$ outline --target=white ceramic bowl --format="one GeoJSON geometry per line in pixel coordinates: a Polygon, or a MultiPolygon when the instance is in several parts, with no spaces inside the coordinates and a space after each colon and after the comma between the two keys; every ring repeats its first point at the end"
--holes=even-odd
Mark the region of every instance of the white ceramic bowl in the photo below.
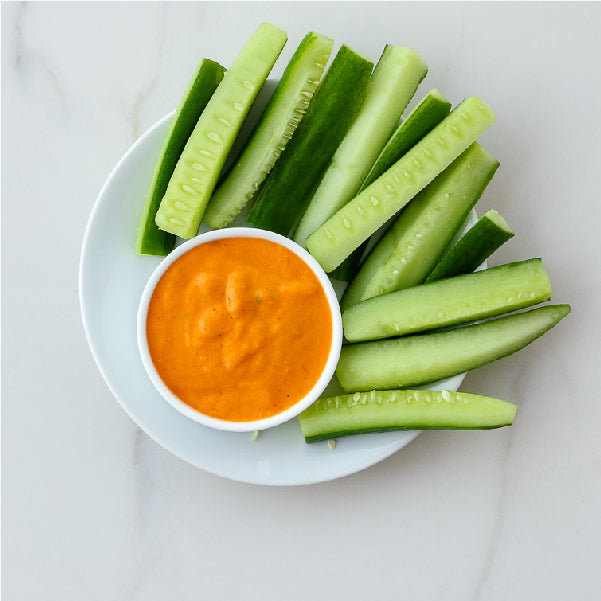
{"type": "Polygon", "coordinates": [[[317,400],[332,378],[339,358],[343,335],[341,312],[335,291],[329,279],[317,261],[303,248],[288,238],[275,233],[255,228],[238,227],[211,231],[197,236],[185,242],[172,251],[155,269],[144,288],[137,313],[137,341],[142,362],[150,380],[165,400],[184,415],[197,422],[216,429],[237,432],[246,432],[266,429],[280,424],[296,416],[317,400]],[[280,413],[260,420],[240,422],[221,420],[204,414],[192,408],[181,400],[164,384],[154,366],[149,351],[146,333],[146,323],[149,303],[158,281],[173,262],[192,248],[211,241],[236,237],[259,238],[277,243],[292,251],[304,261],[319,279],[327,298],[332,318],[332,342],[327,361],[323,371],[316,384],[307,395],[295,404],[280,413]]]}

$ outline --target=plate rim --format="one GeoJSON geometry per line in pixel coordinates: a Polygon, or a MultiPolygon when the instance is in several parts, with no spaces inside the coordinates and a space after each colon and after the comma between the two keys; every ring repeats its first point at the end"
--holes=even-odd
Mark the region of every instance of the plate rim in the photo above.
{"type": "MultiPolygon", "coordinates": [[[[189,456],[166,441],[164,436],[146,420],[134,413],[114,386],[100,358],[98,350],[92,335],[91,319],[85,301],[84,268],[95,219],[106,195],[123,166],[156,131],[161,128],[174,116],[175,109],[162,117],[145,130],[120,157],[110,171],[96,197],[87,221],[81,244],[78,272],[78,295],[83,328],[88,346],[98,369],[110,392],[131,420],[157,444],[180,459],[191,465],[208,473],[233,481],[266,486],[294,486],[324,483],[348,476],[365,470],[388,458],[406,446],[421,434],[421,430],[403,430],[404,437],[386,445],[376,457],[331,473],[310,477],[301,477],[291,481],[274,481],[266,478],[235,476],[194,460],[189,456]]],[[[460,374],[461,379],[456,387],[459,388],[465,374],[460,374]]]]}

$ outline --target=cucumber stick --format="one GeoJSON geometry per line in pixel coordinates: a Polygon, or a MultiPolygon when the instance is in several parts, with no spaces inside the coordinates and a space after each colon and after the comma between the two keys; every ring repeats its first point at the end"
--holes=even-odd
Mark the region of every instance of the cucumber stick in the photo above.
{"type": "Polygon", "coordinates": [[[514,404],[484,396],[443,390],[439,391],[421,390],[393,390],[377,391],[371,391],[320,399],[299,415],[299,421],[306,442],[310,443],[355,434],[412,429],[489,429],[512,425],[517,408],[514,404]]]}
{"type": "Polygon", "coordinates": [[[364,189],[377,179],[420,140],[449,114],[451,109],[451,103],[443,97],[437,89],[433,89],[420,101],[402,122],[398,126],[384,147],[365,178],[360,190],[364,189]]]}
{"type": "Polygon", "coordinates": [[[481,323],[450,330],[383,340],[343,345],[336,372],[340,384],[345,391],[350,392],[377,389],[405,388],[432,382],[465,372],[511,354],[523,348],[557,324],[570,310],[569,305],[549,305],[544,307],[502,317],[481,323]]]}
{"type": "Polygon", "coordinates": [[[530,306],[548,300],[551,295],[551,283],[540,259],[532,259],[499,266],[477,272],[441,280],[428,284],[419,285],[369,299],[354,305],[344,312],[342,317],[345,337],[350,341],[371,340],[409,334],[494,316],[530,306]]]}
{"type": "Polygon", "coordinates": [[[287,39],[285,31],[265,22],[255,31],[225,75],[200,117],[181,155],[156,215],[156,222],[159,228],[185,238],[196,236],[205,209],[218,177],[238,132],[250,108],[273,66],[287,39]]]}
{"type": "Polygon", "coordinates": [[[284,149],[305,113],[319,83],[333,47],[333,40],[315,33],[308,33],[300,44],[286,68],[266,108],[234,166],[222,183],[218,186],[211,198],[203,219],[211,228],[222,228],[230,224],[236,216],[256,194],[260,186],[284,149]]]}
{"type": "Polygon", "coordinates": [[[261,188],[248,217],[248,221],[261,228],[288,235],[300,214],[304,209],[333,155],[352,123],[363,99],[374,63],[343,44],[328,70],[296,131],[261,188]]]}
{"type": "Polygon", "coordinates": [[[354,197],[371,167],[389,138],[420,83],[427,73],[427,65],[417,53],[409,48],[387,45],[369,80],[364,100],[354,121],[333,157],[310,201],[300,221],[293,239],[304,248],[306,238],[338,210],[354,197]]]}
{"type": "Polygon", "coordinates": [[[138,254],[165,256],[175,247],[176,236],[158,228],[155,222],[155,216],[172,174],[183,149],[209,99],[222,79],[225,69],[217,63],[208,59],[203,59],[198,65],[173,117],[155,168],[138,230],[135,249],[138,254]]]}
{"type": "Polygon", "coordinates": [[[500,165],[479,143],[474,143],[413,199],[406,208],[396,219],[366,258],[357,274],[345,292],[342,303],[344,309],[362,300],[423,282],[440,258],[500,165]]]}
{"type": "Polygon", "coordinates": [[[404,207],[414,196],[441,172],[496,120],[494,114],[485,103],[475,96],[463,101],[440,123],[378,179],[336,213],[307,239],[307,247],[327,273],[332,271],[356,248],[398,211],[404,207]]]}
{"type": "Polygon", "coordinates": [[[429,282],[471,272],[481,265],[491,254],[514,235],[504,218],[496,210],[489,210],[447,251],[425,281],[429,282]]]}
{"type": "MultiPolygon", "coordinates": [[[[365,178],[359,190],[359,193],[372,183],[449,114],[452,105],[435,89],[429,92],[400,124],[386,144],[365,178]]],[[[346,258],[343,263],[330,273],[331,278],[349,282],[357,274],[358,267],[369,241],[365,241],[346,258]]]]}

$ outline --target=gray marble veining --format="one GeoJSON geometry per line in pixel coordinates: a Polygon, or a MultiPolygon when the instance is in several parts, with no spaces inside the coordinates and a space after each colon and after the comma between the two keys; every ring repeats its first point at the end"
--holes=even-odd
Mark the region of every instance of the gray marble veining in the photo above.
{"type": "Polygon", "coordinates": [[[3,601],[116,601],[305,599],[307,595],[353,601],[443,601],[527,599],[597,601],[600,591],[598,565],[601,554],[601,451],[597,433],[601,410],[595,393],[601,355],[598,348],[599,257],[598,138],[601,122],[592,100],[600,93],[599,3],[226,3],[18,3],[2,3],[2,411],[3,601]],[[572,315],[526,350],[469,374],[463,389],[516,402],[519,411],[513,428],[487,432],[429,432],[370,470],[324,484],[292,488],[251,486],[210,475],[180,460],[156,443],[116,404],[88,349],[76,301],[77,267],[84,230],[98,191],[121,154],[155,122],[175,107],[197,61],[204,55],[229,65],[243,41],[261,20],[276,23],[290,33],[285,60],[306,32],[315,29],[377,59],[385,42],[411,46],[423,54],[431,69],[419,93],[437,87],[454,102],[477,93],[495,108],[498,121],[481,141],[502,163],[478,210],[498,209],[516,230],[516,237],[495,255],[494,264],[541,255],[553,282],[553,302],[572,302],[572,315]]]}

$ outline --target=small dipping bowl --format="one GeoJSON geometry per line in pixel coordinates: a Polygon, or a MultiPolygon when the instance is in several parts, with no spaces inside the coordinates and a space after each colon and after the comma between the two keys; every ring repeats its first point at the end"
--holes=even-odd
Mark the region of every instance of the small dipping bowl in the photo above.
{"type": "Polygon", "coordinates": [[[137,315],[137,341],[142,362],[151,381],[163,398],[173,407],[187,417],[199,423],[212,428],[236,432],[249,432],[266,429],[283,423],[296,416],[318,399],[332,378],[339,358],[343,335],[341,312],[335,291],[327,275],[309,252],[288,238],[272,232],[253,228],[238,227],[216,230],[201,234],[183,243],[172,251],[157,267],[149,279],[142,294],[137,315]],[[152,296],[159,281],[166,271],[176,260],[195,247],[214,241],[235,238],[257,238],[276,243],[291,251],[304,262],[318,279],[325,294],[331,316],[331,344],[327,358],[321,374],[310,391],[294,404],[276,414],[252,421],[231,421],[204,414],[181,400],[168,388],[159,375],[151,357],[147,336],[147,317],[152,296]]]}

